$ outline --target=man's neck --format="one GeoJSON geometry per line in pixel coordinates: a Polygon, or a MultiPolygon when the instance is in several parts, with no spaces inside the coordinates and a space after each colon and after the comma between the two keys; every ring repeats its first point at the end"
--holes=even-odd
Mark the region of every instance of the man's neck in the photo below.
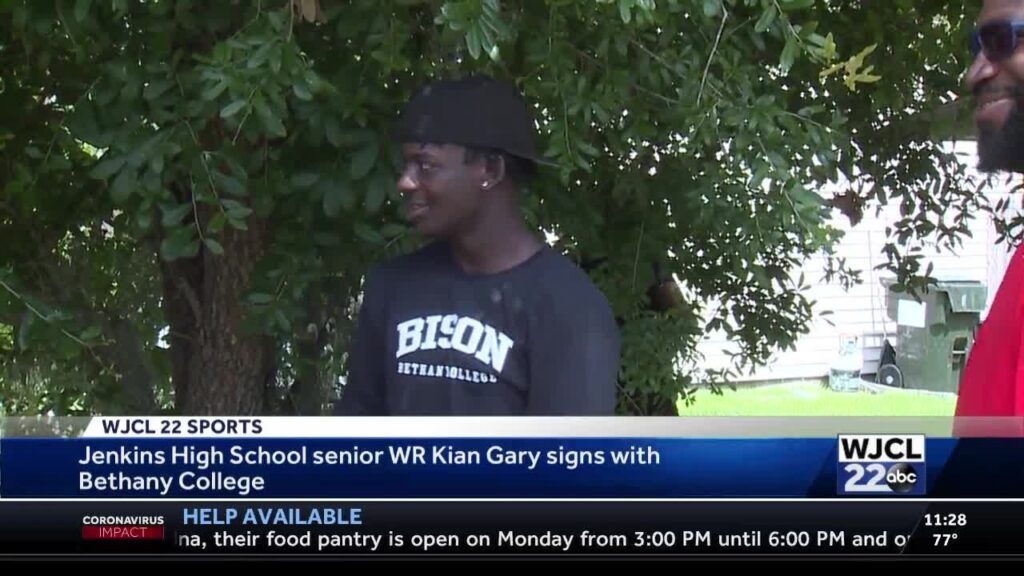
{"type": "Polygon", "coordinates": [[[456,263],[468,274],[495,274],[520,265],[537,253],[542,244],[526,227],[520,217],[506,213],[503,215],[481,220],[475,227],[451,238],[450,244],[456,263]]]}

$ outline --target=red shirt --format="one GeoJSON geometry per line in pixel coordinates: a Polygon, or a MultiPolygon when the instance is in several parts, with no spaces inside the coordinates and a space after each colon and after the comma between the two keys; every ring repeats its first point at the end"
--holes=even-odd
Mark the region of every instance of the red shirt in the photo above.
{"type": "MultiPolygon", "coordinates": [[[[1024,417],[1024,245],[1015,251],[985,322],[980,327],[961,381],[956,417],[1024,417]]],[[[957,422],[956,431],[958,435],[1024,435],[1024,419],[1013,422],[957,422]]]]}

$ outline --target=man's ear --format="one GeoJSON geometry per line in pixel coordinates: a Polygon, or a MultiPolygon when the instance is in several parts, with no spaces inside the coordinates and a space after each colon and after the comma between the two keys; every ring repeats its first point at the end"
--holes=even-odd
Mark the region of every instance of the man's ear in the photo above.
{"type": "Polygon", "coordinates": [[[482,184],[484,189],[491,189],[497,185],[505,179],[506,169],[505,159],[501,154],[485,155],[484,170],[484,180],[482,184]]]}

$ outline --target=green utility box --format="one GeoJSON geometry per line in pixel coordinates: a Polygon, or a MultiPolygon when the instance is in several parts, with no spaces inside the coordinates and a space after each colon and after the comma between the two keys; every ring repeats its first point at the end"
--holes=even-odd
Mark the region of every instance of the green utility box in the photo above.
{"type": "Polygon", "coordinates": [[[887,295],[887,315],[897,323],[896,364],[902,374],[903,387],[943,392],[958,392],[960,379],[975,338],[976,331],[987,300],[987,288],[983,283],[971,281],[940,281],[927,292],[919,295],[920,301],[909,293],[891,291],[893,280],[883,280],[887,295]]]}

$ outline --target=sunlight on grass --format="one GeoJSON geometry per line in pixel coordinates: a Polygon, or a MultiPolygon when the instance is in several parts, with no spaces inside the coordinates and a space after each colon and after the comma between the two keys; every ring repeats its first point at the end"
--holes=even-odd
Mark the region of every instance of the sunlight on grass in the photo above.
{"type": "Polygon", "coordinates": [[[877,393],[862,392],[835,392],[815,382],[808,383],[768,385],[748,388],[724,389],[721,397],[703,389],[698,392],[692,405],[679,404],[680,415],[685,416],[953,416],[957,396],[927,393],[909,390],[885,389],[877,393]]]}

